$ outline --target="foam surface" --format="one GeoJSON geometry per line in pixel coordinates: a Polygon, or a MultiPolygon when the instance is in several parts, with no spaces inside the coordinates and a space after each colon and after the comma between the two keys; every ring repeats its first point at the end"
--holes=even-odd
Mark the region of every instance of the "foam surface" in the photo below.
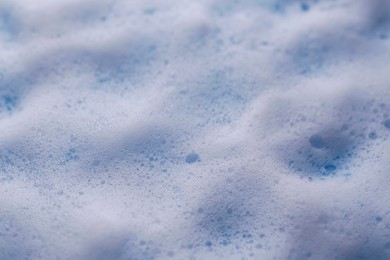
{"type": "Polygon", "coordinates": [[[0,7],[0,259],[390,259],[390,79],[389,70],[390,48],[390,3],[385,0],[315,0],[301,1],[275,0],[123,1],[119,0],[85,1],[66,0],[48,1],[2,0],[0,7]]]}

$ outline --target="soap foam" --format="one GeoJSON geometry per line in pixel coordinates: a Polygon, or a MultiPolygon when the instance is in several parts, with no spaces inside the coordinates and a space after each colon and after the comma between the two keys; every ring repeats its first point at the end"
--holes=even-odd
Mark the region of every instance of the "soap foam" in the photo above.
{"type": "Polygon", "coordinates": [[[0,5],[0,47],[2,51],[0,70],[0,190],[0,259],[332,259],[390,259],[389,201],[389,177],[390,112],[388,74],[390,9],[387,1],[284,1],[221,1],[217,0],[189,1],[65,1],[37,1],[30,3],[19,1],[3,1],[0,5]]]}

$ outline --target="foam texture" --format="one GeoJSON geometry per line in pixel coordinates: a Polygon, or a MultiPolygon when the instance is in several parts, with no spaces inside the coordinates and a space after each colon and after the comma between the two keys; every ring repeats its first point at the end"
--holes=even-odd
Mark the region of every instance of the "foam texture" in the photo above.
{"type": "Polygon", "coordinates": [[[60,0],[52,1],[1,0],[0,8],[0,259],[323,259],[390,259],[390,5],[388,0],[202,0],[196,1],[144,0],[60,0]]]}

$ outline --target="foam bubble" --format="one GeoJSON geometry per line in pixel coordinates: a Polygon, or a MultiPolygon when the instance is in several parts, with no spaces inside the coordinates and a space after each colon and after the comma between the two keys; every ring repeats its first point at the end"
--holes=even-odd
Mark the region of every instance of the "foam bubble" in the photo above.
{"type": "Polygon", "coordinates": [[[389,187],[390,101],[388,68],[390,17],[389,4],[384,0],[344,1],[230,0],[172,1],[113,0],[95,1],[7,1],[0,2],[0,204],[0,259],[390,259],[389,187]]]}

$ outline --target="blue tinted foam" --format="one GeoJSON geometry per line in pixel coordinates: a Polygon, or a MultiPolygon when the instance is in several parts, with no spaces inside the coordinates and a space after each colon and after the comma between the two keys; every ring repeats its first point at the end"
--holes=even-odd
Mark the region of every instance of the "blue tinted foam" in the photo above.
{"type": "Polygon", "coordinates": [[[7,111],[11,111],[16,107],[17,101],[18,100],[16,96],[8,95],[4,95],[3,98],[3,103],[7,111]]]}
{"type": "Polygon", "coordinates": [[[320,149],[325,147],[325,141],[322,136],[318,134],[315,134],[310,137],[309,141],[312,147],[313,146],[315,148],[320,149]]]}
{"type": "Polygon", "coordinates": [[[199,157],[200,156],[196,153],[192,152],[193,153],[188,154],[185,159],[186,163],[190,164],[193,163],[194,163],[200,160],[199,157]]]}
{"type": "Polygon", "coordinates": [[[375,139],[377,138],[377,134],[374,132],[370,132],[368,136],[369,136],[369,138],[374,140],[375,139]]]}
{"type": "Polygon", "coordinates": [[[388,119],[384,121],[384,126],[388,129],[390,129],[390,119],[388,119]]]}
{"type": "Polygon", "coordinates": [[[4,10],[0,10],[0,32],[2,31],[8,38],[8,39],[12,40],[16,38],[17,37],[19,33],[20,27],[19,23],[16,18],[9,10],[3,9],[4,10]]]}
{"type": "Polygon", "coordinates": [[[336,174],[338,170],[345,168],[346,164],[353,157],[356,146],[360,143],[359,139],[350,136],[342,130],[330,130],[332,131],[327,131],[320,134],[317,133],[310,136],[309,140],[303,143],[299,142],[295,145],[299,146],[295,148],[289,148],[287,152],[287,165],[301,175],[306,175],[311,177],[318,176],[332,176],[336,174]]]}
{"type": "Polygon", "coordinates": [[[301,10],[305,12],[308,11],[309,11],[310,7],[309,4],[305,3],[302,3],[301,6],[301,10]]]}

